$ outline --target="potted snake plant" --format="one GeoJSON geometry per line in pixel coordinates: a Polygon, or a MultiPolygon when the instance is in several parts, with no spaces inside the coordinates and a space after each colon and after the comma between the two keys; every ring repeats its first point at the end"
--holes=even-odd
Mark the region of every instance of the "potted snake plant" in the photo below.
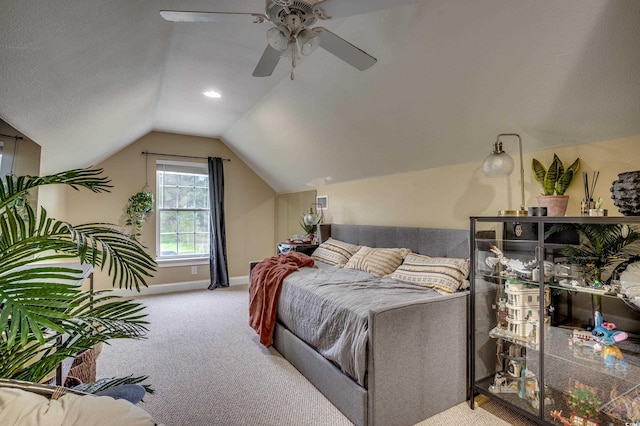
{"type": "Polygon", "coordinates": [[[569,167],[565,167],[563,163],[555,153],[551,165],[547,168],[538,160],[534,158],[532,161],[532,169],[535,179],[541,186],[542,190],[542,194],[537,197],[539,207],[547,207],[547,216],[564,216],[567,208],[569,197],[565,192],[571,183],[579,168],[581,159],[577,158],[569,167]]]}

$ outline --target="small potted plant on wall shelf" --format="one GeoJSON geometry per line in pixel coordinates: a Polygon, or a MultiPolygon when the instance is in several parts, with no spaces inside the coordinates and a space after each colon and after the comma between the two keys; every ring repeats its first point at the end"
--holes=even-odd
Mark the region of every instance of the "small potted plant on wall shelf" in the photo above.
{"type": "Polygon", "coordinates": [[[537,197],[539,207],[547,207],[547,216],[564,216],[567,208],[569,196],[564,194],[578,170],[580,162],[578,157],[567,169],[557,155],[554,152],[554,157],[552,162],[548,169],[538,160],[534,158],[532,162],[532,168],[535,180],[542,186],[543,194],[537,197]]]}
{"type": "Polygon", "coordinates": [[[129,198],[126,210],[127,219],[125,225],[133,227],[132,237],[136,239],[141,236],[142,226],[152,211],[154,202],[153,194],[145,189],[133,195],[129,198]]]}

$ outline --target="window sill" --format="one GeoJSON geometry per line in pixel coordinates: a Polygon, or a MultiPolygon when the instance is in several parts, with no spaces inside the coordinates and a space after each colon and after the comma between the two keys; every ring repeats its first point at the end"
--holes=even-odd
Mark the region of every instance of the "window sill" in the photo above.
{"type": "Polygon", "coordinates": [[[155,259],[157,264],[159,268],[168,267],[172,267],[189,266],[207,264],[209,263],[209,257],[197,257],[195,258],[189,258],[167,259],[155,259]]]}

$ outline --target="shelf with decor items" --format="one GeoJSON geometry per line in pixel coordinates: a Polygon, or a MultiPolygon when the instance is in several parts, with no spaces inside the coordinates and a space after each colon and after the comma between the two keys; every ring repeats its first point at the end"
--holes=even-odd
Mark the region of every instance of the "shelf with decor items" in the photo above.
{"type": "Polygon", "coordinates": [[[580,425],[640,424],[640,217],[505,217],[470,217],[471,247],[471,265],[469,379],[470,406],[474,409],[476,396],[484,395],[526,416],[539,424],[580,425]]]}

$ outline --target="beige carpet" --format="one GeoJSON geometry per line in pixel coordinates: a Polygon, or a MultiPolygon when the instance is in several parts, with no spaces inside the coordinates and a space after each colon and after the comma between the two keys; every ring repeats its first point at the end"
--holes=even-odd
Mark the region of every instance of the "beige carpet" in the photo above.
{"type": "Polygon", "coordinates": [[[449,409],[419,423],[415,426],[446,426],[463,425],[486,426],[496,426],[509,425],[526,426],[537,424],[515,413],[501,405],[493,401],[487,401],[478,408],[471,410],[468,403],[459,404],[449,409]]]}
{"type": "MultiPolygon", "coordinates": [[[[236,286],[226,289],[196,291],[143,297],[139,299],[148,307],[150,330],[147,339],[140,341],[116,341],[104,348],[99,358],[97,367],[98,377],[125,376],[130,374],[150,376],[149,382],[156,390],[155,395],[147,395],[141,406],[151,413],[156,420],[170,426],[225,425],[308,426],[346,426],[351,424],[330,402],[275,350],[262,347],[258,342],[256,334],[248,325],[248,295],[246,286],[236,286]]],[[[465,402],[420,423],[419,426],[454,425],[533,425],[492,401],[472,411],[465,402]]]]}

